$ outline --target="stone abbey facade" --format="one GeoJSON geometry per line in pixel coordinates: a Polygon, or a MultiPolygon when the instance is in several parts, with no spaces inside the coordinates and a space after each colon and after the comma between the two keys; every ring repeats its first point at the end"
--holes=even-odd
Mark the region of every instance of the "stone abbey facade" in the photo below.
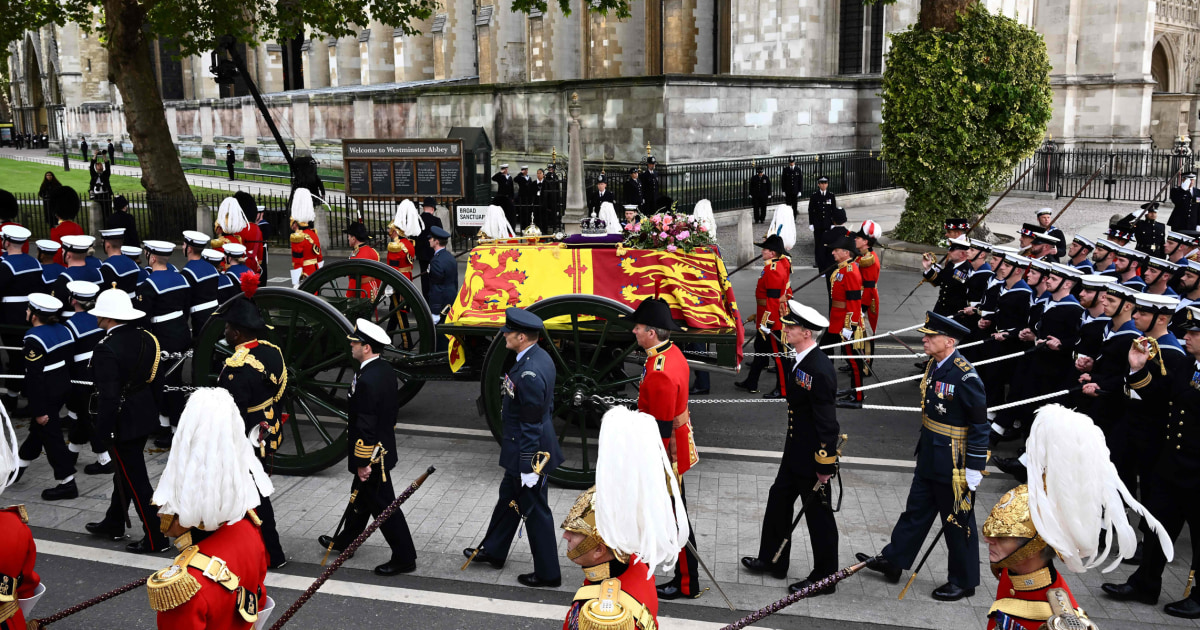
{"type": "MultiPolygon", "coordinates": [[[[889,43],[884,34],[906,28],[916,20],[920,0],[902,0],[887,6],[864,6],[860,0],[632,0],[632,17],[625,21],[577,10],[565,17],[552,1],[547,12],[524,15],[495,0],[440,0],[436,13],[411,37],[378,22],[361,25],[358,36],[335,39],[304,37],[242,49],[249,67],[285,137],[328,164],[339,164],[342,137],[444,137],[452,126],[484,127],[491,139],[496,160],[543,159],[566,148],[567,104],[573,92],[579,94],[584,157],[591,160],[636,161],[650,143],[661,161],[684,161],[879,148],[880,77],[889,43]]],[[[1055,115],[1048,131],[1061,147],[1168,149],[1182,135],[1200,147],[1200,0],[984,0],[988,8],[1016,18],[1044,35],[1053,67],[1055,115]]],[[[73,24],[28,32],[10,47],[11,104],[18,128],[60,136],[57,110],[69,140],[123,137],[122,97],[108,81],[105,53],[97,39],[73,24]]],[[[277,161],[281,156],[243,84],[220,87],[213,80],[207,55],[175,59],[169,42],[158,41],[151,50],[174,137],[182,154],[211,156],[228,142],[249,161],[277,161]]]]}

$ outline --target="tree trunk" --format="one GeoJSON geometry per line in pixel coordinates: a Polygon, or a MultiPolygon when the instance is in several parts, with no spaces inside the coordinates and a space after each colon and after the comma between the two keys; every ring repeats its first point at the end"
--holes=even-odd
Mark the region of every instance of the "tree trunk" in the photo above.
{"type": "Polygon", "coordinates": [[[109,80],[120,90],[124,104],[125,119],[135,153],[138,157],[142,172],[141,182],[148,192],[166,196],[192,198],[192,194],[171,136],[159,90],[144,27],[145,11],[139,0],[105,0],[105,24],[109,57],[109,80]]]}
{"type": "Polygon", "coordinates": [[[964,11],[972,5],[976,4],[979,0],[921,0],[921,6],[919,18],[919,25],[922,30],[930,30],[939,28],[949,32],[957,32],[959,28],[957,14],[964,11]]]}

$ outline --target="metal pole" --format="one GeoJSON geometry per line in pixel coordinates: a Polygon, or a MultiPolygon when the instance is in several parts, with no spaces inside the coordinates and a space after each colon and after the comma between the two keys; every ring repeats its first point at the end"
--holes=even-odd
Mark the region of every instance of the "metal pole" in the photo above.
{"type": "Polygon", "coordinates": [[[65,133],[65,112],[66,106],[63,104],[58,107],[58,118],[60,125],[60,144],[63,156],[63,165],[64,171],[70,171],[67,143],[65,133]]]}

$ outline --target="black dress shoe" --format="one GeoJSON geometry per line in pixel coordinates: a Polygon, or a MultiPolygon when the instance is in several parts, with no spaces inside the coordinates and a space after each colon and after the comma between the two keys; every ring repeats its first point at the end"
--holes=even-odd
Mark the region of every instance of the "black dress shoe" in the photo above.
{"type": "Polygon", "coordinates": [[[1164,608],[1164,612],[1168,615],[1181,618],[1190,619],[1200,619],[1200,602],[1190,597],[1179,601],[1167,604],[1164,608]]]}
{"type": "Polygon", "coordinates": [[[839,373],[840,372],[847,373],[851,372],[852,368],[848,365],[843,365],[838,368],[839,373]]]}
{"type": "Polygon", "coordinates": [[[165,552],[173,547],[168,542],[164,541],[160,547],[155,548],[149,538],[144,538],[138,541],[130,543],[126,546],[126,550],[132,553],[147,554],[155,554],[165,552]]]}
{"type": "Polygon", "coordinates": [[[1152,605],[1156,605],[1158,600],[1158,593],[1152,594],[1139,589],[1130,583],[1126,582],[1121,584],[1111,583],[1106,583],[1102,584],[1102,591],[1111,598],[1118,601],[1134,601],[1145,604],[1152,605]]]}
{"type": "Polygon", "coordinates": [[[1139,541],[1135,550],[1135,553],[1130,557],[1122,560],[1122,564],[1137,566],[1142,563],[1144,546],[1143,542],[1139,541]]]}
{"type": "Polygon", "coordinates": [[[1028,474],[1026,466],[1020,462],[1019,458],[993,458],[992,462],[998,469],[1005,473],[1013,475],[1020,483],[1026,483],[1028,474]]]}
{"type": "Polygon", "coordinates": [[[762,396],[763,399],[779,399],[784,397],[778,389],[775,389],[770,392],[762,396]]]}
{"type": "Polygon", "coordinates": [[[702,390],[693,388],[689,390],[689,396],[703,396],[711,394],[709,389],[704,389],[702,390]]]}
{"type": "Polygon", "coordinates": [[[288,565],[288,560],[285,558],[278,561],[273,561],[268,565],[269,570],[277,570],[283,568],[288,565]]]}
{"type": "Polygon", "coordinates": [[[171,448],[173,439],[173,434],[167,433],[156,438],[155,437],[154,443],[155,447],[160,448],[167,449],[171,448]]]}
{"type": "Polygon", "coordinates": [[[859,396],[859,393],[853,390],[845,390],[845,392],[838,396],[836,400],[843,402],[862,402],[862,400],[859,396]]]}
{"type": "MultiPolygon", "coordinates": [[[[789,594],[794,594],[813,585],[815,581],[810,579],[806,579],[789,585],[788,590],[789,594]]],[[[836,591],[836,583],[835,583],[823,589],[817,590],[810,593],[811,596],[830,595],[834,594],[836,591]]]]}
{"type": "Polygon", "coordinates": [[[92,522],[85,525],[87,532],[95,536],[115,540],[121,540],[125,538],[124,528],[120,525],[115,526],[102,522],[92,522]]]}
{"type": "Polygon", "coordinates": [[[660,600],[672,600],[682,598],[696,599],[700,597],[701,591],[691,594],[683,593],[677,583],[672,581],[656,587],[657,595],[660,600]]]}
{"type": "Polygon", "coordinates": [[[787,575],[787,568],[782,568],[775,564],[763,561],[756,557],[742,557],[741,562],[742,566],[752,573],[757,574],[768,574],[777,579],[786,579],[787,575]]]}
{"type": "MultiPolygon", "coordinates": [[[[484,550],[480,549],[478,554],[476,554],[472,563],[479,562],[484,562],[496,569],[502,569],[507,559],[498,559],[487,554],[484,550]]],[[[463,553],[464,557],[471,558],[472,554],[476,551],[476,548],[464,548],[463,553]]]]}
{"type": "Polygon", "coordinates": [[[416,569],[416,565],[415,561],[405,562],[394,560],[389,561],[374,568],[374,574],[382,576],[390,576],[405,573],[410,573],[416,569]]]}
{"type": "Polygon", "coordinates": [[[735,382],[734,385],[736,388],[741,389],[749,393],[760,393],[756,385],[751,385],[744,381],[739,382],[735,382]]]}
{"type": "Polygon", "coordinates": [[[975,592],[975,588],[964,589],[951,583],[946,583],[936,589],[932,593],[932,597],[937,600],[941,601],[950,602],[957,601],[964,598],[974,596],[975,592]]]}
{"type": "Polygon", "coordinates": [[[51,501],[77,498],[79,494],[74,480],[65,483],[57,485],[55,487],[44,490],[41,495],[43,500],[47,501],[51,501]]]}
{"type": "MultiPolygon", "coordinates": [[[[333,537],[326,535],[320,535],[318,538],[318,542],[321,547],[326,549],[330,549],[330,543],[334,541],[333,537]]],[[[339,552],[344,551],[347,545],[343,544],[342,545],[334,544],[331,550],[339,552]]]]}
{"type": "Polygon", "coordinates": [[[534,573],[522,574],[517,576],[518,582],[529,587],[537,587],[556,588],[561,585],[561,577],[551,580],[547,580],[540,578],[534,573]]]}
{"type": "Polygon", "coordinates": [[[84,469],[84,473],[88,475],[111,474],[115,471],[115,460],[110,460],[108,464],[101,464],[98,462],[94,462],[85,466],[84,469]]]}
{"type": "Polygon", "coordinates": [[[903,570],[881,556],[870,556],[864,553],[856,553],[855,556],[858,561],[867,563],[866,568],[882,573],[887,580],[892,583],[899,583],[903,570]]]}

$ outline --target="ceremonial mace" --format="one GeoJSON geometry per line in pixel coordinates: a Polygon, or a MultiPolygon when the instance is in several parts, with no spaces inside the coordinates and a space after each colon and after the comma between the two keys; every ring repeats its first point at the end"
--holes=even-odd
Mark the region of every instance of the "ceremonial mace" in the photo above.
{"type": "MultiPolygon", "coordinates": [[[[963,235],[967,235],[977,227],[998,205],[1026,176],[1034,167],[1036,163],[1032,163],[997,199],[969,228],[963,235]]],[[[927,280],[923,278],[896,307],[897,311],[908,301],[919,287],[923,285],[927,280]]],[[[949,254],[947,253],[946,258],[943,258],[942,264],[945,264],[949,254]]]]}
{"type": "Polygon", "coordinates": [[[329,578],[381,525],[385,521],[392,516],[413,493],[422,486],[426,479],[436,471],[435,466],[429,466],[426,471],[419,477],[369,524],[365,530],[340,554],[284,613],[276,623],[271,626],[269,630],[279,630],[295,613],[302,606],[306,603],[329,578]]]}
{"type": "Polygon", "coordinates": [[[780,600],[760,609],[741,619],[731,624],[724,626],[719,630],[739,630],[758,622],[770,615],[778,612],[796,602],[809,597],[813,594],[830,587],[858,572],[866,566],[867,562],[863,561],[842,569],[780,600]]]}

